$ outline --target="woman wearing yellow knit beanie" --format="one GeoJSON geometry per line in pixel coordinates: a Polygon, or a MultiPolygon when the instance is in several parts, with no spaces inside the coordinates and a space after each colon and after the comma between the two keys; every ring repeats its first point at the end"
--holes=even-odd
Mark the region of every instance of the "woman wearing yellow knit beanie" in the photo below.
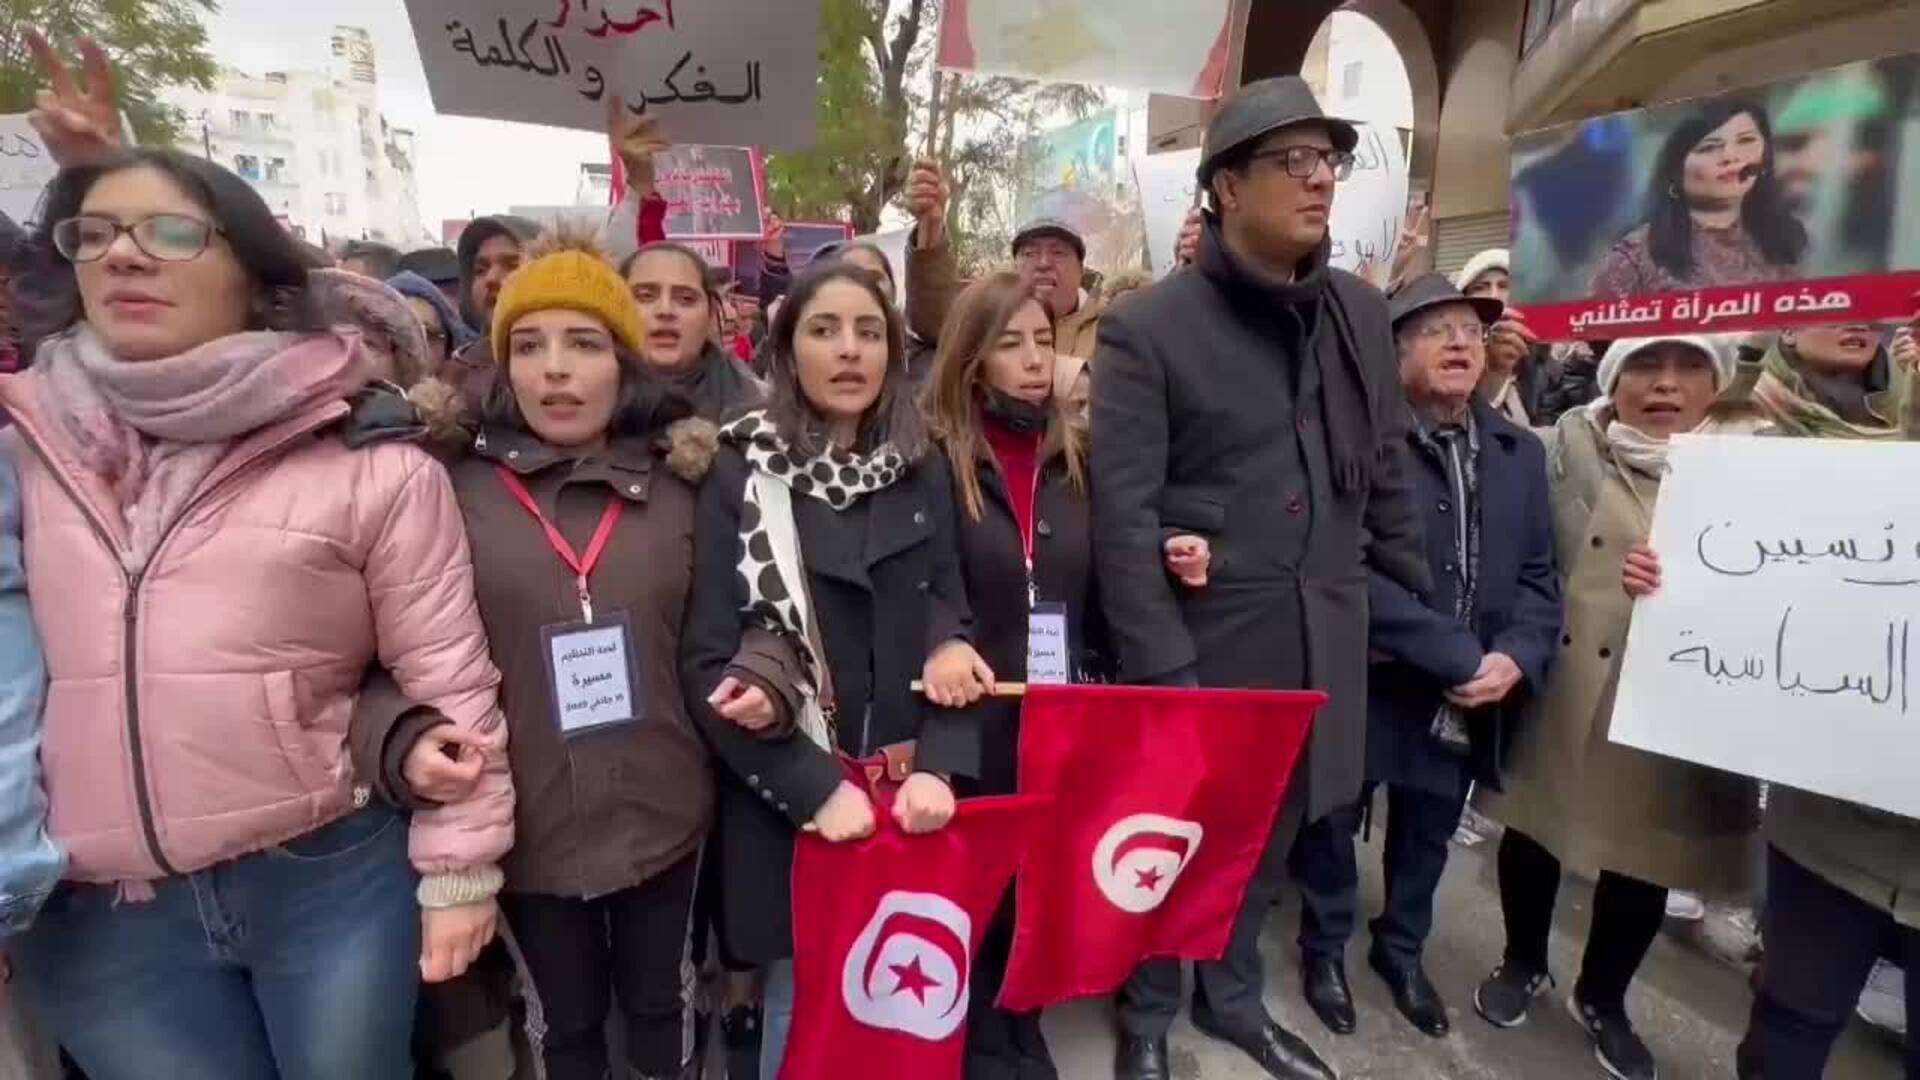
{"type": "MultiPolygon", "coordinates": [[[[514,809],[516,843],[502,865],[507,880],[500,901],[543,1005],[547,1030],[541,1051],[550,1078],[677,1077],[687,1062],[681,971],[698,862],[715,798],[706,751],[686,713],[676,662],[692,567],[696,491],[715,447],[713,427],[689,416],[691,405],[664,390],[641,359],[642,319],[625,283],[590,243],[560,234],[529,250],[529,261],[505,282],[494,311],[491,337],[499,372],[481,408],[480,429],[469,453],[450,467],[471,548],[479,607],[499,672],[511,768],[525,793],[514,809]],[[604,1024],[615,989],[625,1029],[625,1062],[610,1064],[604,1024]]],[[[383,769],[392,786],[433,802],[460,788],[470,749],[437,746],[434,716],[403,718],[426,733],[396,732],[383,769]]]]}

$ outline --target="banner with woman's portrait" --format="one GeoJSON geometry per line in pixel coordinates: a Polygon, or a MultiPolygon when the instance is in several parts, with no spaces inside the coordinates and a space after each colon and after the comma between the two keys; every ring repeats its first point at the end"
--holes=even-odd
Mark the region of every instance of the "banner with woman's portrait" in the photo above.
{"type": "Polygon", "coordinates": [[[1920,303],[1920,203],[1899,193],[1920,191],[1920,54],[1858,63],[1720,95],[1613,114],[1515,137],[1513,155],[1513,298],[1534,330],[1549,339],[1602,339],[1681,331],[1717,332],[1909,318],[1920,303]]]}

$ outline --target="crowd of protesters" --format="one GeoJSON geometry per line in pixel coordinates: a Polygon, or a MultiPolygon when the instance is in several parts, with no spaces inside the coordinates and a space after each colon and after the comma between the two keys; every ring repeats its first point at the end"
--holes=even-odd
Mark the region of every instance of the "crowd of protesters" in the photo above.
{"type": "MultiPolygon", "coordinates": [[[[1612,1076],[1654,1080],[1659,1056],[1630,1021],[1632,985],[1676,894],[1759,906],[1766,952],[1737,1068],[1745,1080],[1817,1078],[1876,963],[1920,964],[1920,822],[1794,790],[1754,781],[1610,743],[1607,732],[1629,618],[1661,577],[1647,540],[1671,436],[1701,430],[1847,440],[1912,438],[1912,331],[1841,325],[1738,340],[1682,335],[1546,346],[1510,305],[1506,251],[1380,289],[1329,264],[1328,213],[1357,141],[1295,77],[1248,85],[1211,122],[1180,270],[1090,291],[1085,238],[1061,220],[1023,226],[1005,268],[961,280],[938,166],[916,164],[903,194],[915,224],[903,267],[870,243],[839,244],[792,268],[776,226],[753,294],[664,234],[651,121],[620,121],[610,133],[629,184],[597,237],[503,215],[474,219],[451,251],[350,243],[332,266],[282,230],[246,182],[202,158],[123,145],[97,49],[84,88],[36,37],[48,84],[32,120],[62,168],[32,222],[0,230],[0,402],[9,417],[0,464],[0,897],[18,1043],[30,1016],[79,1076],[506,1080],[509,1076],[776,1077],[794,1013],[789,871],[798,832],[855,842],[885,814],[911,834],[941,830],[962,798],[1017,790],[1020,708],[994,689],[1026,679],[1028,615],[1040,603],[1064,608],[1074,681],[1328,692],[1220,959],[1194,966],[1193,1024],[1285,1080],[1335,1076],[1310,1042],[1269,1015],[1259,936],[1286,892],[1298,888],[1304,998],[1336,1038],[1359,1028],[1344,958],[1360,910],[1357,832],[1384,811],[1386,892],[1366,957],[1409,1025],[1440,1038],[1453,1021],[1422,959],[1452,838],[1470,804],[1505,827],[1496,858],[1506,946],[1470,999],[1488,1024],[1516,1028],[1555,983],[1547,944],[1564,875],[1598,882],[1571,1008],[1612,1076]],[[630,664],[632,706],[612,725],[577,720],[552,683],[559,640],[609,632],[630,664]]],[[[1013,937],[1009,891],[974,970],[964,1075],[1029,1080],[1057,1075],[1038,1016],[994,1007],[1013,937]]],[[[1166,1080],[1182,967],[1153,960],[1119,989],[1116,1078],[1166,1080]]]]}

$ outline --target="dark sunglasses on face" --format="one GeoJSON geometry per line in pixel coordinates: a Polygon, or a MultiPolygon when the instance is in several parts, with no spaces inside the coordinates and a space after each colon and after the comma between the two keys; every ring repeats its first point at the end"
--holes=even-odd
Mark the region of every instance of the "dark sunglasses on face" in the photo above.
{"type": "Polygon", "coordinates": [[[1336,181],[1346,180],[1351,174],[1354,162],[1354,155],[1346,151],[1302,145],[1260,152],[1252,155],[1252,160],[1257,161],[1269,159],[1282,163],[1287,173],[1297,179],[1308,179],[1313,176],[1320,163],[1324,160],[1336,181]]]}
{"type": "Polygon", "coordinates": [[[153,259],[169,262],[191,261],[204,252],[220,229],[197,218],[180,214],[156,214],[128,225],[100,215],[77,215],[56,223],[52,232],[53,243],[62,256],[74,263],[92,262],[104,257],[122,232],[129,235],[138,249],[153,259]]]}

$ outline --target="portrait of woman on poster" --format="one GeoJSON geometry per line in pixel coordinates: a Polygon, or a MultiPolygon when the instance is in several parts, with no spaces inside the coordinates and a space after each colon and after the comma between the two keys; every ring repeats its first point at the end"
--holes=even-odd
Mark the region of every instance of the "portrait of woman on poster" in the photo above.
{"type": "Polygon", "coordinates": [[[1649,218],[1610,247],[1593,281],[1593,296],[1627,296],[1692,288],[1794,279],[1808,240],[1805,226],[1791,213],[1776,176],[1774,139],[1766,109],[1751,101],[1726,100],[1707,103],[1671,133],[1660,150],[1649,192],[1649,218]]]}

